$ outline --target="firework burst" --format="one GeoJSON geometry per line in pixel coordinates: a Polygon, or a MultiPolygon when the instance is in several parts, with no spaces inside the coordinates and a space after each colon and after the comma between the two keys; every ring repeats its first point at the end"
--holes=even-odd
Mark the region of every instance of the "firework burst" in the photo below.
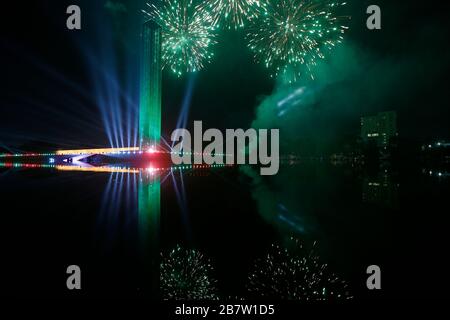
{"type": "Polygon", "coordinates": [[[336,11],[347,3],[336,0],[266,0],[264,5],[260,7],[260,18],[253,21],[247,36],[249,42],[248,46],[254,53],[256,60],[273,70],[272,76],[282,75],[290,82],[297,80],[303,72],[302,68],[314,79],[312,68],[317,64],[317,60],[325,58],[324,51],[333,49],[338,43],[342,42],[344,32],[349,28],[341,24],[349,17],[338,16],[336,11]]]}
{"type": "Polygon", "coordinates": [[[210,50],[211,46],[216,43],[215,39],[216,35],[212,21],[212,17],[206,10],[202,10],[191,0],[160,0],[157,5],[147,3],[148,10],[142,10],[147,16],[161,27],[162,31],[162,52],[163,68],[168,67],[179,76],[186,72],[195,72],[203,69],[205,65],[211,61],[213,54],[210,50]]]}
{"type": "Polygon", "coordinates": [[[209,1],[205,1],[201,9],[207,10],[213,18],[213,23],[216,27],[222,25],[228,29],[244,27],[245,23],[257,17],[260,10],[258,10],[262,5],[260,0],[213,0],[209,1]]]}
{"type": "Polygon", "coordinates": [[[213,269],[208,260],[201,253],[196,250],[186,250],[178,246],[167,255],[162,254],[160,269],[160,283],[162,296],[164,300],[206,300],[217,299],[216,290],[216,280],[212,277],[213,269]]]}
{"type": "Polygon", "coordinates": [[[309,251],[296,240],[292,239],[294,246],[288,250],[277,245],[273,245],[270,251],[264,259],[257,260],[248,278],[248,288],[249,292],[257,297],[262,298],[284,300],[313,301],[342,300],[353,298],[349,292],[347,283],[328,270],[328,266],[319,261],[319,257],[315,254],[313,248],[309,251]]]}

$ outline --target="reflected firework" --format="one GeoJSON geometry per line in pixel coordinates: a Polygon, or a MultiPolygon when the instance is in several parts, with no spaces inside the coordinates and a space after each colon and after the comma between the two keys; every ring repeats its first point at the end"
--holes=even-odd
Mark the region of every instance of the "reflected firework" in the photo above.
{"type": "Polygon", "coordinates": [[[257,260],[248,278],[248,289],[251,294],[259,298],[283,300],[312,301],[339,300],[347,300],[353,298],[349,291],[348,284],[329,270],[327,264],[321,263],[318,256],[314,253],[314,249],[308,250],[296,240],[291,238],[292,248],[282,248],[277,245],[272,245],[271,251],[262,259],[257,260]]]}
{"type": "Polygon", "coordinates": [[[317,64],[317,60],[325,58],[324,49],[330,50],[343,40],[343,34],[348,28],[341,23],[347,18],[336,15],[336,10],[347,3],[334,0],[267,0],[264,6],[260,7],[260,18],[254,21],[247,35],[249,43],[249,48],[253,51],[256,60],[272,70],[274,76],[282,75],[290,82],[295,81],[302,74],[301,69],[303,65],[312,78],[314,78],[312,68],[317,64]]]}
{"type": "Polygon", "coordinates": [[[216,35],[212,21],[212,17],[207,10],[201,10],[193,2],[193,0],[166,0],[158,2],[158,5],[147,3],[148,11],[142,10],[147,16],[161,27],[163,40],[162,43],[162,51],[163,67],[169,67],[173,72],[179,76],[186,72],[195,72],[203,69],[205,65],[211,61],[213,54],[209,48],[216,43],[215,38],[216,35]]]}
{"type": "Polygon", "coordinates": [[[217,299],[216,288],[216,280],[212,277],[213,269],[208,259],[203,256],[198,250],[187,250],[178,246],[167,255],[162,254],[160,269],[160,282],[162,298],[165,300],[208,300],[217,299]]]}

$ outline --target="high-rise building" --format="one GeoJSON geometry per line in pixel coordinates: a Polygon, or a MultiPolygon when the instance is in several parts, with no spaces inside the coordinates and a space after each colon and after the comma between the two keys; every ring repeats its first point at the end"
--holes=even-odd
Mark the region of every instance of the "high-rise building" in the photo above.
{"type": "Polygon", "coordinates": [[[391,138],[398,136],[397,127],[397,115],[395,111],[388,111],[379,113],[373,116],[366,116],[361,118],[361,137],[363,141],[375,141],[378,147],[385,147],[389,145],[391,138]]]}
{"type": "Polygon", "coordinates": [[[140,89],[139,134],[141,148],[155,148],[160,144],[161,130],[161,82],[162,76],[161,53],[161,27],[152,21],[148,21],[144,23],[142,33],[142,45],[140,89]]]}

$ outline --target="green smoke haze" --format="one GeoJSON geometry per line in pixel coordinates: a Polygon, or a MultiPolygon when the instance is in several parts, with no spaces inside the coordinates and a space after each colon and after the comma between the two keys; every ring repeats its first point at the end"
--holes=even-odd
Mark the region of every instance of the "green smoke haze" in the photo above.
{"type": "Polygon", "coordinates": [[[450,66],[445,52],[438,46],[423,46],[432,39],[444,35],[449,32],[435,26],[423,28],[417,36],[414,43],[408,44],[405,49],[384,53],[380,53],[369,50],[351,40],[347,40],[321,61],[315,70],[316,80],[304,79],[293,85],[283,84],[282,78],[279,80],[272,94],[263,98],[256,110],[256,117],[252,123],[253,128],[280,128],[281,153],[296,153],[302,155],[325,155],[336,150],[341,140],[346,137],[359,135],[360,116],[388,110],[395,110],[399,113],[401,134],[414,135],[415,130],[426,134],[427,129],[420,126],[427,117],[427,108],[443,108],[442,103],[438,101],[444,93],[438,90],[435,96],[429,95],[444,70],[450,66]],[[417,108],[417,99],[423,102],[423,108],[417,108]]]}

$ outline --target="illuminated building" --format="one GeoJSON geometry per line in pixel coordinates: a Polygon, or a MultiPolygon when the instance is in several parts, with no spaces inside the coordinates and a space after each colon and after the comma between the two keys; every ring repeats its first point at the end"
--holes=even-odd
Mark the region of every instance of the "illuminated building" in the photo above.
{"type": "Polygon", "coordinates": [[[389,145],[390,139],[398,135],[397,130],[397,116],[396,112],[392,111],[382,112],[374,116],[367,116],[361,118],[361,137],[363,141],[375,141],[378,147],[385,147],[389,145]]]}
{"type": "Polygon", "coordinates": [[[139,132],[140,144],[142,148],[155,148],[159,145],[161,133],[161,80],[162,76],[161,53],[161,29],[157,24],[152,21],[148,21],[143,24],[142,40],[141,75],[140,84],[140,95],[139,132]]]}

